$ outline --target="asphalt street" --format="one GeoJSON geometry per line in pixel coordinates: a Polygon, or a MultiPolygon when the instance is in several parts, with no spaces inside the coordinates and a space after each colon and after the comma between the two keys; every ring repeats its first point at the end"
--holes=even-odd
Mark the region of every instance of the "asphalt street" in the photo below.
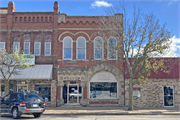
{"type": "MultiPolygon", "coordinates": [[[[109,116],[105,115],[85,115],[87,116],[79,115],[70,115],[66,116],[62,115],[43,115],[39,118],[34,118],[33,115],[22,115],[20,119],[21,120],[180,120],[180,115],[107,115],[109,116]]],[[[2,114],[0,118],[0,120],[13,120],[13,119],[10,114],[2,114]]]]}

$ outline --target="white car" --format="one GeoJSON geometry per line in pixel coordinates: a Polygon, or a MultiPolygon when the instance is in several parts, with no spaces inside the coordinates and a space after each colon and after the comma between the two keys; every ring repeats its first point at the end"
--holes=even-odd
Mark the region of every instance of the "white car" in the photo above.
{"type": "Polygon", "coordinates": [[[70,98],[77,98],[78,95],[80,99],[82,96],[82,94],[81,93],[77,94],[77,92],[72,92],[74,93],[70,93],[70,98]]]}

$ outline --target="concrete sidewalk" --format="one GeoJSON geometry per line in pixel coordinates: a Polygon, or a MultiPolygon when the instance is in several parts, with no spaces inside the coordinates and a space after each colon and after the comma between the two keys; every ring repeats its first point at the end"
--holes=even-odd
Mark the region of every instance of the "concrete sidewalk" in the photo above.
{"type": "Polygon", "coordinates": [[[180,109],[178,108],[134,108],[134,111],[128,111],[128,107],[91,107],[69,106],[64,107],[64,106],[62,107],[47,107],[44,113],[42,114],[47,115],[180,115],[180,109]]]}

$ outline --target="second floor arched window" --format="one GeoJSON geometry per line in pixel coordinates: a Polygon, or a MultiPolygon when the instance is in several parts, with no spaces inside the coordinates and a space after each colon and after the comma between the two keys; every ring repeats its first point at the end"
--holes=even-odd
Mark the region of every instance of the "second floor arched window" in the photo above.
{"type": "Polygon", "coordinates": [[[86,39],[83,37],[79,37],[77,40],[77,46],[76,44],[77,48],[77,59],[82,59],[82,60],[86,59],[86,39]]]}
{"type": "Polygon", "coordinates": [[[65,37],[63,40],[63,59],[66,60],[72,60],[72,38],[70,37],[65,37]]]}
{"type": "Polygon", "coordinates": [[[110,37],[108,41],[108,59],[112,60],[117,59],[117,49],[116,51],[117,42],[115,37],[110,37]]]}
{"type": "Polygon", "coordinates": [[[97,60],[101,60],[103,57],[103,51],[104,47],[103,49],[104,46],[103,45],[104,43],[102,38],[100,37],[96,37],[94,40],[94,59],[97,60]]]}

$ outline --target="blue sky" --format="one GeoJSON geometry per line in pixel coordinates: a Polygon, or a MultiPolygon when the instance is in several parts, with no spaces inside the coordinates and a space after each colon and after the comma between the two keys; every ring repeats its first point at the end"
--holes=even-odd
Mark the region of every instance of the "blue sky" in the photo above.
{"type": "MultiPolygon", "coordinates": [[[[134,4],[138,7],[142,8],[144,14],[145,13],[153,12],[155,16],[159,19],[161,24],[165,23],[167,24],[167,28],[171,33],[175,48],[177,54],[179,49],[180,52],[180,0],[125,0],[125,4],[126,2],[127,4],[128,15],[131,15],[132,10],[134,4]]],[[[119,0],[57,0],[59,4],[59,11],[62,13],[66,13],[67,15],[74,16],[97,16],[106,15],[104,11],[104,10],[110,6],[114,6],[118,4],[119,0]]],[[[27,1],[29,0],[24,1],[20,0],[12,0],[15,4],[15,11],[18,12],[49,12],[53,11],[53,5],[55,0],[38,0],[40,1],[35,0],[27,1]]],[[[0,7],[7,7],[9,1],[5,0],[0,0],[0,7]]],[[[179,56],[180,58],[180,55],[175,55],[179,56]]]]}

